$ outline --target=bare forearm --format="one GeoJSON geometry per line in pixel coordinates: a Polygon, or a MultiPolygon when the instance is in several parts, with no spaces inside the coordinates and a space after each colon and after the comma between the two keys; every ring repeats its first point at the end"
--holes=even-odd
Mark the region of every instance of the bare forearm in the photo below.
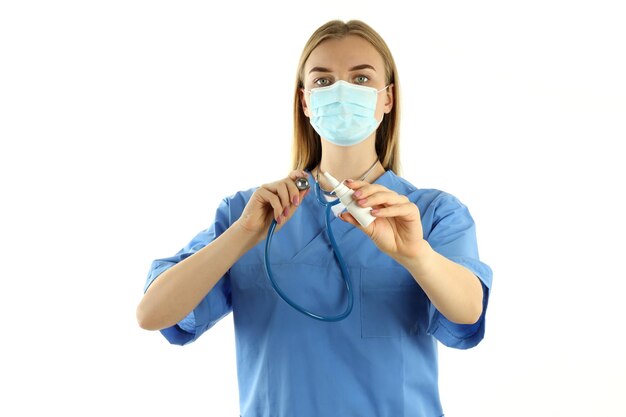
{"type": "Polygon", "coordinates": [[[237,260],[258,242],[258,238],[253,237],[235,223],[220,236],[201,250],[162,273],[150,286],[144,295],[137,309],[137,319],[141,327],[148,330],[158,330],[171,326],[184,318],[189,312],[193,310],[226,272],[237,260]]]}
{"type": "Polygon", "coordinates": [[[409,271],[437,309],[450,321],[461,324],[473,324],[479,319],[482,312],[482,303],[483,293],[482,286],[478,278],[468,269],[448,259],[434,251],[425,240],[420,256],[413,259],[405,259],[399,260],[409,271]]]}

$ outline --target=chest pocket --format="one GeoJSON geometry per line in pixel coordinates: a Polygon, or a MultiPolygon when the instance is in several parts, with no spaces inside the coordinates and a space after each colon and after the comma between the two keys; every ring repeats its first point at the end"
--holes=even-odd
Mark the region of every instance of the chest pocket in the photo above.
{"type": "MultiPolygon", "coordinates": [[[[335,264],[311,265],[296,263],[287,263],[285,264],[273,264],[271,267],[274,279],[281,289],[291,300],[305,309],[319,314],[331,316],[343,312],[347,304],[347,296],[344,282],[339,268],[335,264]]],[[[276,304],[281,308],[289,308],[286,303],[279,299],[265,273],[263,265],[235,265],[231,270],[231,280],[233,287],[234,299],[245,300],[248,306],[255,304],[260,309],[272,308],[276,304]],[[263,297],[263,304],[257,301],[263,297]]],[[[350,271],[353,276],[358,273],[358,269],[350,271]]]]}
{"type": "Polygon", "coordinates": [[[360,293],[361,305],[361,327],[363,338],[376,337],[401,337],[412,336],[426,333],[428,322],[428,300],[425,294],[406,269],[399,267],[362,268],[361,275],[361,289],[360,293]]]}

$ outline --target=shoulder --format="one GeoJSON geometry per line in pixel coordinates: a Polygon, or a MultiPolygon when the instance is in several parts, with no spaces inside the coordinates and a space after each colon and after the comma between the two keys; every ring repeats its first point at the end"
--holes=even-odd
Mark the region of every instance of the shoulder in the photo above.
{"type": "Polygon", "coordinates": [[[420,210],[428,208],[463,208],[465,207],[459,199],[450,193],[440,189],[432,188],[419,188],[404,178],[397,175],[391,171],[387,171],[381,183],[390,189],[398,193],[406,196],[412,202],[419,206],[420,210]]]}
{"type": "Polygon", "coordinates": [[[259,187],[256,187],[245,190],[238,191],[231,195],[224,197],[223,202],[227,204],[232,208],[245,207],[252,195],[259,187]]]}
{"type": "Polygon", "coordinates": [[[216,222],[224,222],[228,227],[234,221],[239,218],[244,209],[251,197],[258,187],[238,191],[233,194],[224,197],[220,202],[216,212],[216,222]]]}

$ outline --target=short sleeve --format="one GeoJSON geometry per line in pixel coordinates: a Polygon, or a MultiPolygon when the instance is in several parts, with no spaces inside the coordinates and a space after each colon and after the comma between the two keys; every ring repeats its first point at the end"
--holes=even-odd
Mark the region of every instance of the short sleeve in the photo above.
{"type": "Polygon", "coordinates": [[[430,218],[432,226],[426,239],[434,250],[452,261],[465,267],[474,273],[481,282],[483,290],[483,311],[477,322],[473,324],[458,324],[450,321],[441,314],[431,303],[429,307],[429,325],[428,332],[446,346],[461,349],[466,349],[474,347],[483,339],[485,330],[485,319],[492,280],[492,269],[487,265],[479,260],[476,235],[476,227],[467,207],[454,197],[448,194],[442,193],[432,204],[427,213],[430,218]]]}
{"type": "MultiPolygon", "coordinates": [[[[193,342],[203,333],[214,325],[222,318],[232,311],[231,287],[228,271],[193,310],[182,320],[173,326],[160,330],[164,337],[172,344],[184,345],[193,342]]],[[[189,243],[173,256],[154,260],[151,265],[144,289],[144,293],[149,287],[163,272],[197,252],[215,239],[229,227],[230,221],[228,200],[224,199],[217,210],[214,222],[209,228],[198,233],[189,243]]]]}

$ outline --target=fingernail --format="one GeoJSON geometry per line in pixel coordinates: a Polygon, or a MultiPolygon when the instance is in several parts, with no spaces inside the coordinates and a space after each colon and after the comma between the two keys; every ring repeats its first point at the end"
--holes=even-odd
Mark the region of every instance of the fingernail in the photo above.
{"type": "Polygon", "coordinates": [[[360,197],[362,194],[363,193],[359,190],[358,190],[354,192],[354,196],[356,197],[360,197]]]}
{"type": "Polygon", "coordinates": [[[367,199],[361,199],[363,200],[358,200],[358,204],[363,205],[367,203],[367,199]]]}
{"type": "Polygon", "coordinates": [[[354,182],[354,180],[350,179],[346,179],[345,182],[350,183],[354,182]]]}
{"type": "Polygon", "coordinates": [[[300,205],[299,204],[299,200],[298,196],[294,196],[292,200],[292,203],[296,206],[300,205]]]}
{"type": "Polygon", "coordinates": [[[286,217],[284,218],[288,217],[289,211],[288,207],[287,209],[286,207],[283,212],[282,216],[286,217]]]}
{"type": "Polygon", "coordinates": [[[279,224],[282,222],[282,215],[281,215],[276,219],[276,223],[279,224]]]}

